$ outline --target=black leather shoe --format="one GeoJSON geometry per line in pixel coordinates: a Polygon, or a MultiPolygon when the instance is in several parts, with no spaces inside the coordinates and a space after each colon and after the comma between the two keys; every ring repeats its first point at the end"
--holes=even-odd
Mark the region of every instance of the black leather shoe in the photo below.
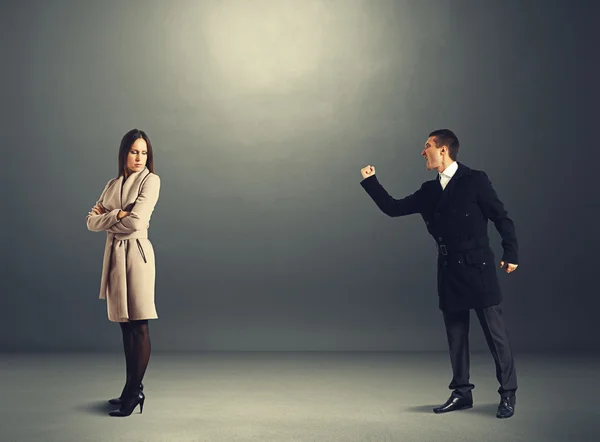
{"type": "MultiPolygon", "coordinates": [[[[111,399],[108,400],[108,403],[114,405],[121,405],[124,396],[127,390],[127,384],[123,389],[123,390],[120,397],[111,399]]],[[[143,387],[144,388],[142,383],[140,383],[140,390],[143,391],[143,387]]]]}
{"type": "Polygon", "coordinates": [[[459,410],[468,409],[472,408],[473,404],[472,399],[460,398],[453,396],[451,396],[444,404],[440,406],[433,409],[434,413],[438,414],[443,413],[459,410]]]}
{"type": "Polygon", "coordinates": [[[496,417],[500,419],[509,418],[514,414],[516,402],[516,396],[510,396],[506,397],[501,397],[500,403],[498,407],[496,417]]]}

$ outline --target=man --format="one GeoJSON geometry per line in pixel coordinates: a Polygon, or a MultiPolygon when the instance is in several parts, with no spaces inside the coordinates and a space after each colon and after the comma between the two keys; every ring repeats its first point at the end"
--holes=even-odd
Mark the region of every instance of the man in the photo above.
{"type": "Polygon", "coordinates": [[[374,169],[370,164],[361,170],[363,178],[361,185],[382,211],[390,217],[396,217],[420,213],[436,243],[438,252],[437,271],[437,284],[439,307],[442,311],[448,340],[453,377],[449,387],[453,391],[446,403],[433,409],[434,413],[443,413],[473,407],[472,390],[475,386],[469,382],[469,354],[468,341],[470,310],[475,310],[495,362],[497,379],[500,384],[498,391],[501,397],[497,412],[497,418],[509,418],[514,414],[517,388],[516,371],[501,308],[502,297],[496,273],[494,254],[490,247],[487,232],[488,219],[493,222],[502,239],[503,255],[499,266],[509,273],[513,272],[518,266],[518,248],[514,226],[485,172],[471,169],[457,161],[459,142],[455,134],[447,128],[431,132],[420,155],[425,158],[427,170],[438,170],[438,178],[426,182],[413,194],[398,200],[391,197],[378,181],[374,169]]]}

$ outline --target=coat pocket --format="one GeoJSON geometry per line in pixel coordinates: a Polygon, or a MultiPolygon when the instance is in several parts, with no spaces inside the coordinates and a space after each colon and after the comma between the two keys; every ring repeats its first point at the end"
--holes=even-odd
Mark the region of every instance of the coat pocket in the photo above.
{"type": "Polygon", "coordinates": [[[140,253],[145,263],[147,263],[147,262],[143,248],[138,238],[137,240],[136,238],[136,242],[140,253]]]}
{"type": "Polygon", "coordinates": [[[472,269],[473,278],[479,279],[483,290],[486,293],[495,293],[500,291],[494,264],[494,253],[489,249],[483,248],[468,251],[464,257],[465,267],[472,269]]]}
{"type": "Polygon", "coordinates": [[[493,260],[493,257],[484,249],[475,249],[467,252],[464,257],[465,264],[475,267],[479,268],[481,270],[485,270],[490,264],[493,260]]]}

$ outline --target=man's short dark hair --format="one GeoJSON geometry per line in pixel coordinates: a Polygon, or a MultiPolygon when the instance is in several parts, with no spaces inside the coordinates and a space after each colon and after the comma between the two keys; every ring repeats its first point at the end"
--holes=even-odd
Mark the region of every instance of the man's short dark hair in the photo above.
{"type": "Polygon", "coordinates": [[[434,137],[438,148],[445,145],[449,148],[449,155],[451,159],[455,161],[457,160],[459,145],[459,141],[457,137],[451,130],[447,129],[441,129],[433,131],[429,135],[429,137],[434,137]]]}

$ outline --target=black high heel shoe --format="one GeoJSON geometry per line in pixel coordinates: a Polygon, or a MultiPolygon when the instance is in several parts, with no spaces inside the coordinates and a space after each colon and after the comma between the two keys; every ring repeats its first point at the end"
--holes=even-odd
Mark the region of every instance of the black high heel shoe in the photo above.
{"type": "MultiPolygon", "coordinates": [[[[122,402],[126,394],[127,390],[127,385],[126,385],[123,390],[120,396],[121,397],[110,399],[109,398],[108,403],[112,405],[121,405],[122,402]]],[[[140,383],[140,391],[143,391],[144,387],[143,388],[143,383],[140,383]]]]}
{"type": "Polygon", "coordinates": [[[115,417],[123,417],[130,416],[138,405],[140,405],[140,415],[143,411],[143,406],[145,401],[145,397],[144,393],[140,390],[138,390],[133,397],[125,397],[119,409],[109,412],[109,415],[115,417]]]}

